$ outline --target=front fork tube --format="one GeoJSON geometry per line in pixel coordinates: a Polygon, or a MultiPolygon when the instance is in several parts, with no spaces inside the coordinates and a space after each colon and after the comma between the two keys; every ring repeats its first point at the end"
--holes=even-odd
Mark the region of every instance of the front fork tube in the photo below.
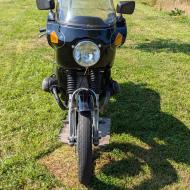
{"type": "Polygon", "coordinates": [[[92,133],[93,137],[93,143],[96,147],[99,143],[99,138],[100,140],[99,131],[99,95],[96,95],[96,102],[97,100],[96,104],[96,108],[92,111],[92,121],[93,135],[92,133]]]}
{"type": "Polygon", "coordinates": [[[69,119],[69,143],[70,145],[74,145],[76,143],[77,133],[77,111],[76,106],[72,105],[72,95],[69,95],[69,111],[68,115],[69,119]]]}

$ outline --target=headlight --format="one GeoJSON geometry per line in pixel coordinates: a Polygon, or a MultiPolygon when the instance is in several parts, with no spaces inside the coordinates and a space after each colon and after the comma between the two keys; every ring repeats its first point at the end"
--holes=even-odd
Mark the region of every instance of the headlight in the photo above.
{"type": "Polygon", "coordinates": [[[74,49],[73,54],[75,61],[81,66],[85,67],[89,67],[94,65],[99,61],[100,57],[100,50],[98,46],[94,43],[90,41],[81,41],[83,42],[79,42],[74,49]]]}

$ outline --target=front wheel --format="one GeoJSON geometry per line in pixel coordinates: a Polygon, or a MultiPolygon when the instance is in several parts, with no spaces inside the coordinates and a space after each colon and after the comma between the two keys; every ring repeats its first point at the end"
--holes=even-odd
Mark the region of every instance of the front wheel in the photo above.
{"type": "Polygon", "coordinates": [[[89,184],[91,176],[92,176],[92,131],[91,112],[80,112],[78,115],[77,137],[77,144],[78,162],[78,171],[79,181],[83,184],[85,185],[89,184]]]}

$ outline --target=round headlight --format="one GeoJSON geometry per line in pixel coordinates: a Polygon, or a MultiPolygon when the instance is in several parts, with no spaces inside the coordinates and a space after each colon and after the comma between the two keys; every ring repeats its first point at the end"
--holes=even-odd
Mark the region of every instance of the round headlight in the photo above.
{"type": "Polygon", "coordinates": [[[73,54],[73,56],[76,62],[81,66],[85,67],[89,67],[94,65],[99,61],[100,57],[100,50],[98,46],[94,43],[90,41],[81,41],[83,42],[79,42],[74,49],[73,54]]]}

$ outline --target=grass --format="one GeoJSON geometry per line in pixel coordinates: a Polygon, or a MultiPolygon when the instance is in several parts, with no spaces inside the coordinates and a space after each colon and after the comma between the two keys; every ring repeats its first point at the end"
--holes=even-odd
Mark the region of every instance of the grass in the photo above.
{"type": "MultiPolygon", "coordinates": [[[[116,59],[112,74],[114,79],[121,83],[122,93],[112,99],[105,115],[112,117],[111,142],[109,146],[95,151],[94,175],[90,189],[98,190],[103,189],[115,190],[126,189],[190,189],[190,102],[189,98],[190,86],[189,72],[190,68],[190,37],[189,33],[190,21],[186,16],[172,17],[165,13],[157,11],[148,6],[138,3],[134,16],[127,16],[129,31],[128,40],[124,46],[118,50],[116,59]]],[[[66,117],[66,112],[61,112],[51,96],[42,92],[40,88],[42,79],[52,73],[54,58],[54,53],[48,46],[45,40],[38,39],[38,28],[45,25],[46,12],[37,11],[34,1],[24,0],[11,1],[0,0],[0,87],[0,156],[1,160],[0,169],[0,189],[4,190],[39,189],[72,189],[66,186],[68,180],[63,175],[66,170],[63,169],[67,163],[62,165],[62,157],[68,159],[68,163],[72,163],[74,157],[67,156],[74,152],[58,142],[57,137],[62,124],[62,119],[66,117]]],[[[74,169],[70,175],[74,176],[74,169]]]]}
{"type": "Polygon", "coordinates": [[[190,13],[190,1],[188,0],[166,0],[168,1],[162,0],[143,0],[144,3],[149,5],[154,6],[160,9],[160,10],[175,11],[177,10],[175,9],[177,9],[185,13],[190,13]]]}

